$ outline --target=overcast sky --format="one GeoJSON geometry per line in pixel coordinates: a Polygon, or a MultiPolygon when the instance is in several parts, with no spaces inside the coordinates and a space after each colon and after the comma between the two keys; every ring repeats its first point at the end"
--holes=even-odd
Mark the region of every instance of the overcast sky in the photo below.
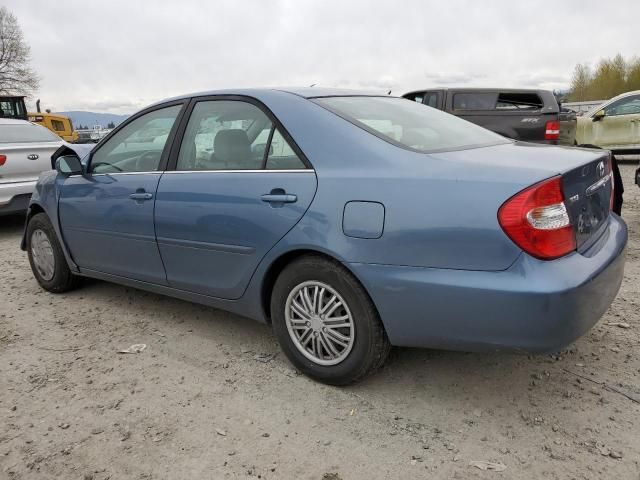
{"type": "Polygon", "coordinates": [[[503,0],[375,1],[346,0],[334,1],[272,0],[265,1],[127,0],[0,0],[16,15],[32,51],[32,64],[42,77],[39,94],[44,108],[55,110],[86,110],[129,114],[152,102],[179,94],[210,89],[255,86],[311,85],[391,90],[398,95],[412,89],[436,86],[485,86],[567,88],[576,62],[594,63],[602,57],[621,53],[627,57],[640,54],[640,0],[561,0],[556,2],[503,0]]]}

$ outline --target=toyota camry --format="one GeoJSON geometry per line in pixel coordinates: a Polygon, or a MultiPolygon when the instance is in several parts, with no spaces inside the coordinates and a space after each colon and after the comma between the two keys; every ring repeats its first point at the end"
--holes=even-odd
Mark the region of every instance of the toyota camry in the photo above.
{"type": "Polygon", "coordinates": [[[382,365],[392,345],[449,349],[551,351],[562,348],[589,330],[605,312],[617,294],[622,279],[627,231],[624,222],[610,210],[613,188],[609,152],[514,142],[459,118],[405,99],[339,90],[310,88],[215,91],[174,98],[152,105],[129,118],[83,157],[65,146],[52,156],[56,169],[42,175],[30,203],[23,243],[36,279],[46,291],[61,293],[76,287],[82,277],[92,277],[216,307],[271,324],[285,354],[298,369],[319,381],[339,385],[355,382],[382,365]]]}

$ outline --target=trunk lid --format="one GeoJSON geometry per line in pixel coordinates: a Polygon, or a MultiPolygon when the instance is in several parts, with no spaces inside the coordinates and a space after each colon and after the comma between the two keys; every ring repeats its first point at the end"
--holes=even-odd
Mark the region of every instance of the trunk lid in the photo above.
{"type": "Polygon", "coordinates": [[[610,211],[610,205],[613,186],[612,177],[610,155],[609,151],[598,151],[598,157],[567,172],[562,175],[563,190],[565,197],[565,204],[574,229],[578,251],[582,247],[587,248],[590,244],[589,239],[597,239],[599,232],[606,224],[610,211]]]}
{"type": "Polygon", "coordinates": [[[561,176],[563,193],[566,207],[576,239],[576,246],[579,252],[583,252],[599,239],[605,230],[610,210],[611,180],[601,180],[609,176],[609,152],[604,150],[542,145],[519,142],[509,144],[452,152],[445,152],[431,155],[436,159],[447,164],[447,176],[453,167],[457,172],[456,179],[492,184],[490,191],[484,191],[482,202],[489,204],[489,197],[493,195],[494,203],[496,212],[504,202],[517,193],[537,183],[556,176],[561,176]],[[604,167],[604,175],[602,171],[601,162],[604,167]]]}
{"type": "Polygon", "coordinates": [[[51,156],[60,146],[62,142],[47,142],[44,143],[0,144],[0,154],[5,155],[6,159],[4,165],[0,166],[0,184],[34,181],[37,180],[41,172],[51,169],[51,156]]]}

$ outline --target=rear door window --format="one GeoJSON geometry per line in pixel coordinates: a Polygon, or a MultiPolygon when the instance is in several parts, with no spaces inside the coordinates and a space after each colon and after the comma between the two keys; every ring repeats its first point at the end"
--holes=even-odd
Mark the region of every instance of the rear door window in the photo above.
{"type": "Polygon", "coordinates": [[[456,93],[453,97],[453,110],[494,110],[496,107],[498,93],[456,93]]]}
{"type": "Polygon", "coordinates": [[[247,102],[234,100],[205,100],[197,103],[192,112],[182,141],[177,163],[177,170],[256,170],[262,168],[272,123],[265,113],[253,104],[247,102]]]}
{"type": "Polygon", "coordinates": [[[177,170],[260,170],[264,168],[272,170],[304,169],[306,167],[284,137],[273,123],[261,109],[251,103],[235,100],[199,101],[194,108],[182,141],[177,163],[177,170]]]}
{"type": "Polygon", "coordinates": [[[521,93],[500,93],[497,100],[496,109],[501,110],[537,110],[543,108],[543,103],[538,94],[525,92],[521,93]]]}
{"type": "Polygon", "coordinates": [[[426,92],[424,96],[424,101],[423,103],[429,106],[434,108],[438,108],[439,100],[439,93],[437,92],[426,92]]]}
{"type": "Polygon", "coordinates": [[[414,101],[418,103],[423,103],[423,99],[426,92],[416,92],[404,96],[404,98],[414,101]]]}
{"type": "Polygon", "coordinates": [[[266,168],[270,170],[281,170],[302,169],[306,168],[304,164],[300,159],[284,137],[276,128],[273,133],[266,164],[266,168]]]}

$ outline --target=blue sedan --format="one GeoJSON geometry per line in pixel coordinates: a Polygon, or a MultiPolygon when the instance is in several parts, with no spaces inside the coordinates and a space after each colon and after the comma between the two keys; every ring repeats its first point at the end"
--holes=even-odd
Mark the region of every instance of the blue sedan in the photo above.
{"type": "Polygon", "coordinates": [[[42,175],[31,200],[23,243],[36,279],[47,291],[61,293],[76,287],[82,277],[93,277],[213,306],[271,324],[285,354],[297,368],[318,381],[339,385],[355,382],[382,365],[392,345],[467,350],[519,349],[529,351],[549,351],[561,348],[589,330],[610,306],[622,282],[627,231],[624,222],[610,211],[613,187],[609,152],[517,143],[456,117],[401,98],[312,88],[216,91],[170,99],[147,108],[128,119],[85,156],[63,148],[52,157],[57,169],[42,175]]]}

